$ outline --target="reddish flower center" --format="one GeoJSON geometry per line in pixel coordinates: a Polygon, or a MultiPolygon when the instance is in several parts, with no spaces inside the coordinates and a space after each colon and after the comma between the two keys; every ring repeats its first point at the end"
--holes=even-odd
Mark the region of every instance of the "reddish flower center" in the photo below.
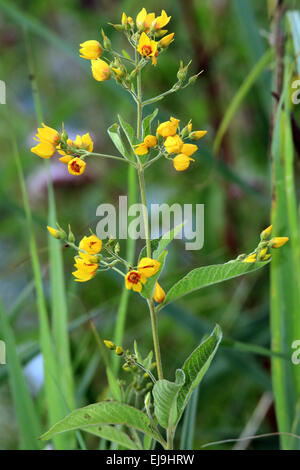
{"type": "Polygon", "coordinates": [[[142,48],[142,54],[145,56],[149,56],[152,52],[152,47],[149,45],[144,45],[142,48]]]}
{"type": "Polygon", "coordinates": [[[72,170],[76,173],[80,173],[81,168],[79,164],[77,162],[73,162],[71,165],[72,170]]]}
{"type": "Polygon", "coordinates": [[[140,280],[140,274],[136,272],[131,272],[128,277],[129,282],[131,282],[133,284],[137,284],[140,280]]]}

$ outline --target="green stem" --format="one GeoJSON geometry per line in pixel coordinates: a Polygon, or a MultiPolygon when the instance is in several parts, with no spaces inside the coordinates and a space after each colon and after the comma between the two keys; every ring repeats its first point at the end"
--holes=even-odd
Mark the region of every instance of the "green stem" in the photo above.
{"type": "Polygon", "coordinates": [[[137,135],[138,139],[142,140],[142,106],[143,108],[142,101],[142,96],[141,77],[141,71],[139,68],[137,76],[137,135]]]}
{"type": "Polygon", "coordinates": [[[158,331],[157,318],[152,299],[150,299],[146,302],[148,302],[149,310],[150,311],[151,323],[153,338],[154,348],[156,360],[157,367],[158,379],[161,380],[163,379],[163,373],[161,357],[159,339],[158,335],[158,331]]]}
{"type": "MultiPolygon", "coordinates": [[[[147,210],[146,195],[144,177],[144,173],[142,165],[139,163],[137,168],[138,172],[139,183],[141,200],[143,209],[143,214],[145,233],[147,252],[147,257],[151,258],[151,248],[150,235],[148,215],[147,210]]],[[[163,379],[162,363],[161,358],[159,341],[157,323],[157,318],[152,299],[148,299],[148,304],[150,313],[154,347],[155,354],[157,366],[158,377],[160,380],[163,379]]],[[[137,92],[138,96],[137,111],[137,136],[141,141],[142,137],[142,97],[141,76],[141,72],[139,69],[137,77],[137,92]]]]}
{"type": "MultiPolygon", "coordinates": [[[[96,153],[92,152],[88,152],[84,151],[83,153],[82,151],[82,156],[86,157],[87,156],[96,156],[104,158],[112,159],[124,162],[133,166],[136,166],[135,162],[133,162],[124,158],[116,156],[105,154],[96,153]]],[[[81,154],[81,152],[77,150],[74,151],[77,152],[80,154],[81,154]]]]}
{"type": "Polygon", "coordinates": [[[167,443],[166,450],[173,450],[173,435],[172,430],[171,432],[168,428],[167,433],[167,443]]]}

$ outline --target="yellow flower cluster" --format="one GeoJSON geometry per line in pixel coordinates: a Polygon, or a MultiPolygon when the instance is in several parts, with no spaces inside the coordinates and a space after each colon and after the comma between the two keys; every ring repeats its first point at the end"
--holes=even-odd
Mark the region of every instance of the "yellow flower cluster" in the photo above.
{"type": "Polygon", "coordinates": [[[167,48],[173,40],[174,36],[174,33],[170,33],[169,35],[165,36],[168,31],[163,29],[169,22],[172,16],[168,16],[164,10],[162,10],[161,15],[155,18],[155,13],[148,13],[144,7],[138,14],[136,20],[136,25],[138,30],[141,34],[137,47],[137,50],[142,57],[147,58],[151,58],[153,66],[156,66],[157,62],[157,58],[161,49],[167,48]],[[161,38],[159,41],[155,41],[154,39],[161,38]]]}
{"type": "Polygon", "coordinates": [[[159,125],[157,129],[157,134],[165,139],[164,144],[165,149],[168,154],[178,154],[173,159],[173,165],[176,171],[185,171],[189,166],[191,161],[195,161],[191,157],[198,149],[197,145],[183,142],[183,140],[186,136],[192,140],[198,140],[204,136],[208,131],[196,131],[192,132],[192,124],[190,123],[185,127],[181,133],[177,133],[179,129],[179,120],[171,117],[169,121],[164,122],[159,125]]]}
{"type": "Polygon", "coordinates": [[[92,235],[88,237],[85,236],[80,242],[79,245],[79,256],[74,257],[76,270],[72,273],[75,278],[76,282],[86,282],[92,279],[96,275],[99,264],[99,259],[97,255],[102,249],[102,241],[96,235],[92,235]]]}
{"type": "Polygon", "coordinates": [[[140,144],[136,145],[135,154],[140,155],[144,155],[148,153],[150,149],[156,147],[157,143],[157,139],[155,136],[151,135],[147,135],[144,139],[144,141],[140,144]]]}
{"type": "Polygon", "coordinates": [[[160,262],[151,258],[145,257],[140,260],[140,261],[136,270],[131,270],[126,274],[125,279],[125,285],[128,290],[132,289],[133,291],[137,292],[141,292],[142,288],[144,283],[145,284],[148,277],[151,277],[157,273],[160,267],[160,262]]]}
{"type": "Polygon", "coordinates": [[[35,147],[31,147],[31,151],[40,157],[46,159],[52,158],[56,151],[61,155],[60,161],[68,165],[68,171],[74,175],[80,175],[85,171],[86,164],[82,157],[76,156],[77,150],[85,150],[89,152],[93,152],[93,142],[88,132],[81,136],[77,135],[75,141],[67,138],[65,142],[64,136],[65,132],[61,134],[57,131],[49,127],[42,123],[43,128],[38,128],[38,132],[36,136],[39,143],[35,147]]]}
{"type": "MultiPolygon", "coordinates": [[[[144,59],[151,58],[153,65],[156,65],[158,56],[160,51],[167,48],[173,40],[175,33],[165,34],[169,31],[163,29],[169,22],[171,18],[163,9],[160,15],[156,17],[155,13],[148,13],[144,7],[138,14],[136,18],[136,22],[124,12],[121,19],[121,25],[114,25],[119,31],[130,32],[137,51],[144,59]]],[[[111,52],[111,46],[109,40],[102,31],[104,42],[104,49],[98,40],[88,40],[80,44],[79,51],[80,57],[91,61],[91,68],[94,79],[101,82],[110,79],[114,73],[114,77],[118,79],[122,78],[125,72],[128,77],[126,70],[120,61],[112,62],[106,58],[100,59],[103,53],[103,50],[111,52]]]]}
{"type": "Polygon", "coordinates": [[[257,250],[253,253],[244,258],[243,262],[249,263],[253,263],[257,261],[267,261],[272,256],[269,252],[270,248],[276,249],[280,248],[286,244],[289,239],[288,237],[275,237],[271,239],[270,238],[272,230],[272,224],[260,233],[261,242],[258,246],[257,250]]]}

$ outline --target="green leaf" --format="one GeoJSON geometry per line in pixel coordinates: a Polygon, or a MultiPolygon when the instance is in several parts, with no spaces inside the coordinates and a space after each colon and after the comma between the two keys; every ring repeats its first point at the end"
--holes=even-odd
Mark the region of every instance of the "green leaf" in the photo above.
{"type": "MultiPolygon", "coordinates": [[[[0,302],[0,317],[1,337],[6,342],[7,358],[7,367],[9,376],[12,395],[22,443],[22,447],[27,450],[36,450],[42,447],[37,440],[40,429],[40,424],[38,420],[35,407],[26,384],[19,357],[17,353],[17,349],[14,332],[9,322],[6,311],[5,311],[1,301],[0,302]]],[[[6,366],[1,365],[1,368],[6,366]]]]}
{"type": "Polygon", "coordinates": [[[166,249],[170,242],[171,242],[184,226],[185,222],[176,226],[168,232],[165,233],[159,240],[158,247],[154,250],[153,255],[154,258],[157,259],[165,249],[166,249]]]}
{"type": "Polygon", "coordinates": [[[176,382],[171,382],[167,380],[163,379],[156,382],[153,389],[154,405],[155,415],[159,423],[163,428],[168,429],[168,427],[172,428],[176,422],[178,414],[177,413],[177,400],[178,394],[183,385],[185,381],[185,375],[182,369],[178,369],[176,372],[176,382]]]}
{"type": "Polygon", "coordinates": [[[109,127],[107,131],[109,135],[115,146],[122,156],[127,159],[131,159],[129,154],[124,143],[120,133],[120,126],[116,123],[109,127]]]}
{"type": "MultiPolygon", "coordinates": [[[[180,231],[183,227],[184,223],[176,226],[171,230],[167,232],[159,238],[157,239],[151,240],[151,246],[152,258],[157,259],[175,237],[180,231]]],[[[142,258],[147,256],[147,246],[144,246],[141,251],[139,256],[139,260],[142,258]]]]}
{"type": "Polygon", "coordinates": [[[185,382],[178,394],[178,422],[189,400],[192,393],[200,383],[204,375],[207,371],[222,339],[222,333],[221,328],[217,325],[210,336],[197,347],[188,358],[183,365],[182,369],[185,375],[185,382]]]}
{"type": "Polygon", "coordinates": [[[112,401],[108,401],[90,405],[86,407],[75,410],[63,419],[57,423],[47,432],[41,436],[41,440],[49,440],[54,436],[69,431],[79,429],[85,430],[91,426],[95,426],[119,424],[136,429],[164,444],[163,440],[156,430],[152,426],[150,418],[140,410],[126,404],[112,401]]]}
{"type": "Polygon", "coordinates": [[[147,116],[143,119],[142,128],[143,126],[143,137],[144,139],[147,135],[151,134],[151,125],[158,113],[158,108],[156,108],[153,112],[153,113],[147,116]]]}
{"type": "Polygon", "coordinates": [[[131,450],[141,450],[141,448],[124,432],[120,430],[115,427],[108,425],[103,425],[99,426],[87,426],[82,430],[89,433],[99,437],[115,443],[131,450]]]}
{"type": "Polygon", "coordinates": [[[108,380],[109,386],[110,391],[112,396],[116,401],[121,402],[123,401],[123,397],[122,390],[118,381],[110,368],[111,367],[107,367],[106,372],[108,380]]]}
{"type": "Polygon", "coordinates": [[[176,300],[194,291],[207,286],[216,284],[242,275],[259,269],[268,264],[270,261],[263,262],[247,263],[239,261],[231,261],[224,264],[213,265],[197,268],[191,271],[183,278],[171,287],[166,296],[165,301],[157,308],[159,309],[176,300]]]}
{"type": "Polygon", "coordinates": [[[165,258],[167,254],[166,250],[158,257],[158,261],[161,263],[159,271],[153,276],[148,278],[146,282],[143,286],[141,293],[142,296],[147,299],[151,299],[153,297],[153,293],[155,288],[156,281],[157,281],[164,266],[165,258]]]}
{"type": "Polygon", "coordinates": [[[120,123],[123,130],[132,149],[133,151],[133,147],[135,143],[135,132],[132,126],[125,121],[124,120],[120,114],[118,114],[119,123],[120,123]]]}

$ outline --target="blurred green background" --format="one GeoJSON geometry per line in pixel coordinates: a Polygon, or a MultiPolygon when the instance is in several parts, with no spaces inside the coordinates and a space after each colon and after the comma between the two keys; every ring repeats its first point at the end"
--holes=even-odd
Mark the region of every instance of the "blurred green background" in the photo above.
{"type": "MultiPolygon", "coordinates": [[[[235,93],[255,64],[268,48],[269,21],[266,2],[255,0],[209,0],[121,1],[96,0],[80,1],[4,1],[0,0],[0,42],[1,52],[0,77],[7,85],[7,105],[1,105],[0,214],[0,296],[8,312],[38,413],[43,422],[45,414],[42,384],[42,370],[38,347],[38,322],[22,197],[5,113],[8,112],[13,123],[29,194],[46,296],[49,301],[49,274],[47,238],[47,177],[44,162],[30,152],[37,123],[28,64],[24,27],[29,37],[45,123],[59,129],[63,122],[71,137],[90,131],[97,152],[114,153],[114,148],[105,129],[116,121],[118,113],[134,126],[136,109],[126,93],[113,82],[99,83],[92,78],[88,62],[78,57],[78,44],[89,39],[101,39],[101,27],[110,38],[116,51],[126,47],[123,36],[106,23],[119,23],[123,11],[134,18],[143,6],[157,14],[164,8],[173,18],[167,28],[175,33],[175,41],[159,60],[156,68],[148,67],[143,75],[144,96],[150,97],[168,89],[175,82],[180,59],[192,60],[191,75],[204,70],[196,84],[160,102],[158,119],[162,122],[172,115],[186,124],[191,118],[195,129],[207,129],[208,133],[201,143],[195,162],[187,172],[176,173],[166,160],[152,166],[146,174],[148,203],[205,203],[205,244],[201,251],[185,251],[182,241],[175,241],[169,251],[168,263],[160,282],[166,289],[190,269],[203,265],[224,262],[254,248],[261,230],[269,225],[270,195],[270,168],[269,151],[271,92],[271,73],[265,70],[251,89],[231,123],[217,158],[212,153],[213,141],[222,118],[235,93]]],[[[210,332],[216,322],[220,324],[226,338],[270,347],[268,269],[200,291],[163,310],[158,318],[164,367],[169,379],[206,332],[210,332]]],[[[224,345],[220,349],[200,389],[194,445],[196,449],[207,442],[238,437],[249,422],[261,398],[268,401],[271,386],[269,358],[234,350],[224,345]]],[[[75,378],[76,407],[92,403],[106,396],[107,382],[103,362],[86,316],[91,315],[102,338],[112,338],[121,289],[120,280],[105,272],[87,284],[75,284],[72,278],[73,254],[64,248],[64,265],[69,316],[72,364],[75,378]]],[[[96,207],[102,203],[118,203],[118,196],[126,194],[127,182],[123,165],[106,160],[91,161],[83,178],[72,177],[55,156],[51,165],[57,208],[57,219],[65,228],[69,222],[78,238],[97,226],[96,207]]],[[[5,366],[0,366],[0,448],[14,449],[19,447],[19,432],[5,366]]],[[[144,355],[152,346],[150,323],[145,305],[131,294],[123,346],[132,347],[133,339],[137,340],[144,355]]],[[[269,402],[254,432],[275,432],[276,426],[273,408],[269,402]]],[[[277,437],[253,440],[249,445],[253,449],[278,448],[277,437]]],[[[87,436],[89,448],[97,447],[97,440],[87,436]]],[[[219,446],[231,449],[233,444],[219,446]]]]}

